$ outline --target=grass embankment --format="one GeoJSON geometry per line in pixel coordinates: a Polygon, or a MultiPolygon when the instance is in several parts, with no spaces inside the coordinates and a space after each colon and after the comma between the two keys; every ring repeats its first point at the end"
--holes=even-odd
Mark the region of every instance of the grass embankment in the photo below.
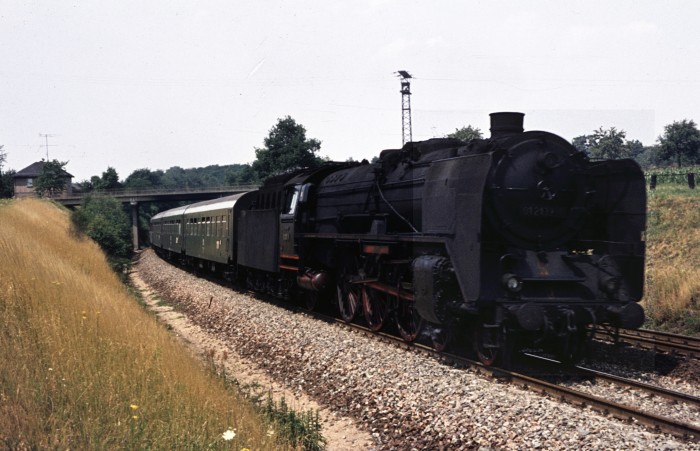
{"type": "Polygon", "coordinates": [[[268,424],[256,414],[253,407],[188,353],[172,336],[135,302],[109,266],[97,245],[87,239],[79,240],[70,235],[68,213],[49,203],[36,200],[0,202],[0,387],[0,448],[103,449],[123,448],[142,449],[279,449],[278,435],[268,436],[268,424]]]}
{"type": "Polygon", "coordinates": [[[647,314],[647,326],[679,333],[696,335],[700,333],[700,189],[690,190],[687,185],[658,185],[656,190],[648,192],[647,249],[647,280],[643,304],[647,314]]]}

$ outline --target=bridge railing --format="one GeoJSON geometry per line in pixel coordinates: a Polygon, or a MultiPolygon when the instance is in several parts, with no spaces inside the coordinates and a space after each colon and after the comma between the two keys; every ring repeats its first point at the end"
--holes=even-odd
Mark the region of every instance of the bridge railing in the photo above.
{"type": "Polygon", "coordinates": [[[130,188],[99,190],[95,190],[84,192],[74,192],[69,194],[65,192],[51,197],[53,199],[70,199],[81,198],[87,195],[103,195],[117,197],[130,197],[151,196],[173,194],[186,194],[226,192],[243,192],[257,189],[260,185],[221,185],[223,186],[189,187],[188,186],[173,188],[164,188],[160,187],[152,188],[130,188]]]}

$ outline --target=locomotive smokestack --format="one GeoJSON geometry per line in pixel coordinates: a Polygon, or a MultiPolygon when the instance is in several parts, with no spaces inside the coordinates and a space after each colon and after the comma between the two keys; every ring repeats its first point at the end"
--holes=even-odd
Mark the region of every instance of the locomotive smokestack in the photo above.
{"type": "Polygon", "coordinates": [[[490,116],[491,123],[490,124],[491,138],[494,138],[511,134],[520,133],[524,132],[523,123],[524,114],[516,112],[498,112],[496,113],[491,113],[490,116]]]}

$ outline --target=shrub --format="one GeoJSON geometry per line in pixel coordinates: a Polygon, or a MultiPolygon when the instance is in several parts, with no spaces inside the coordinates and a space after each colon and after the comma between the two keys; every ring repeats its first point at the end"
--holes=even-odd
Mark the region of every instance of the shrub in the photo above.
{"type": "Polygon", "coordinates": [[[120,202],[112,197],[87,195],[83,201],[80,207],[73,212],[71,218],[75,231],[80,235],[85,234],[98,243],[108,256],[113,259],[128,258],[132,249],[129,219],[120,202]]]}

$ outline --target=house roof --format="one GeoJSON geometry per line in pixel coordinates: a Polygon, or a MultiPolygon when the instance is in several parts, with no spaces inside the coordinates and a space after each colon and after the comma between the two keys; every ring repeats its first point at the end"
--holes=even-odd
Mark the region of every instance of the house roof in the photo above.
{"type": "MultiPolygon", "coordinates": [[[[44,161],[40,161],[34,163],[27,167],[19,171],[14,174],[14,178],[25,178],[38,177],[42,172],[45,163],[44,161]]],[[[63,171],[65,176],[72,177],[74,176],[65,171],[63,171]]]]}

